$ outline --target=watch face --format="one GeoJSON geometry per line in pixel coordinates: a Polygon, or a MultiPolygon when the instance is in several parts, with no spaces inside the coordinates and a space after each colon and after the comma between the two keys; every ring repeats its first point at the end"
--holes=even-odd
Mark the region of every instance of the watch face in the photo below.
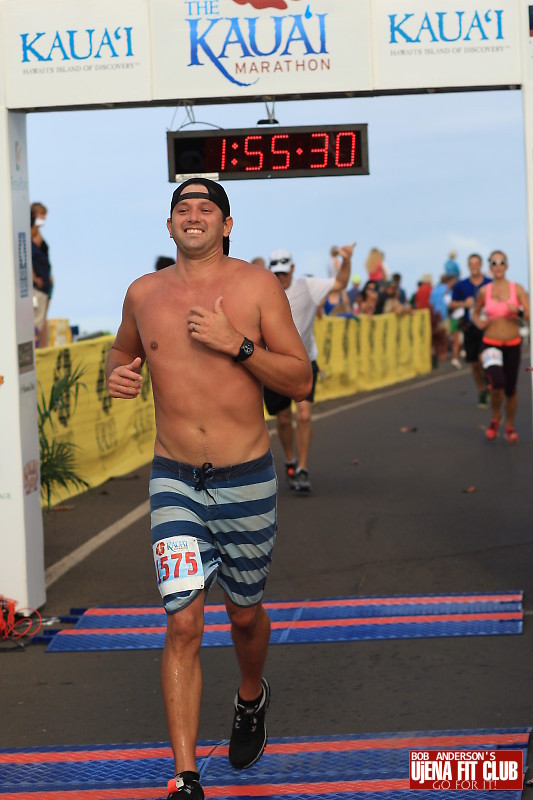
{"type": "Polygon", "coordinates": [[[248,341],[244,342],[241,349],[247,354],[245,355],[250,355],[253,353],[254,347],[253,343],[248,341]]]}

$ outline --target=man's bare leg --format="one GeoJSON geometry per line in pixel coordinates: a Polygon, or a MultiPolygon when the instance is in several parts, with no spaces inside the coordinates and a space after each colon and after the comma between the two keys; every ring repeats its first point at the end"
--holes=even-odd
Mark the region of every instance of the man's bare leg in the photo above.
{"type": "Polygon", "coordinates": [[[241,682],[235,702],[235,711],[229,747],[229,761],[236,769],[243,769],[252,765],[262,756],[267,740],[267,733],[265,718],[270,698],[270,688],[263,674],[270,636],[270,620],[261,603],[245,608],[237,606],[227,597],[226,606],[231,622],[231,631],[241,675],[241,682]]]}
{"type": "Polygon", "coordinates": [[[187,608],[167,617],[167,635],[161,663],[161,677],[163,696],[171,745],[174,753],[176,774],[185,771],[197,771],[196,760],[196,748],[199,724],[202,684],[202,677],[199,654],[204,624],[204,591],[187,608]]]}
{"type": "Polygon", "coordinates": [[[237,606],[226,596],[226,607],[231,623],[231,631],[241,675],[239,693],[241,700],[250,701],[261,696],[262,688],[261,682],[269,644],[271,627],[269,617],[261,603],[248,607],[237,606]]]}
{"type": "Polygon", "coordinates": [[[293,436],[292,415],[291,405],[288,408],[284,409],[277,414],[277,427],[279,439],[284,451],[286,463],[294,462],[293,436]]]}
{"type": "Polygon", "coordinates": [[[479,361],[477,361],[472,363],[472,374],[476,385],[480,393],[486,390],[484,371],[479,361]]]}
{"type": "Polygon", "coordinates": [[[517,392],[513,395],[505,398],[506,425],[509,427],[514,427],[514,420],[517,406],[518,398],[517,392]]]}
{"type": "Polygon", "coordinates": [[[307,470],[307,465],[310,449],[312,437],[312,424],[311,420],[312,414],[312,403],[306,399],[297,403],[296,410],[297,427],[296,432],[296,445],[298,464],[299,468],[307,470]]]}

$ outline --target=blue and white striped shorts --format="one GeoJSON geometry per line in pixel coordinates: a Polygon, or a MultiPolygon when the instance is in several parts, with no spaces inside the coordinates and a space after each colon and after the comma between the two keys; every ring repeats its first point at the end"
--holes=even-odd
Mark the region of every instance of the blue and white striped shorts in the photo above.
{"type": "MultiPolygon", "coordinates": [[[[277,527],[276,514],[277,482],[272,455],[269,450],[264,456],[242,464],[224,467],[213,467],[209,464],[196,467],[159,456],[154,456],[150,480],[152,544],[171,536],[187,535],[197,538],[204,571],[206,593],[215,578],[232,602],[241,606],[249,606],[259,603],[262,597],[271,560],[277,527]]],[[[165,612],[172,614],[188,606],[203,589],[168,594],[164,599],[165,612]]]]}

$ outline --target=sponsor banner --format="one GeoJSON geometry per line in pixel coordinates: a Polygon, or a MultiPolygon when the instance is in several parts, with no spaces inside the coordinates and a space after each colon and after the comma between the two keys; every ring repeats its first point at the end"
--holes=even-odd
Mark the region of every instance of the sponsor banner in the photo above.
{"type": "Polygon", "coordinates": [[[319,353],[317,360],[320,368],[315,397],[317,401],[350,395],[360,391],[366,391],[394,384],[431,371],[431,330],[429,314],[426,310],[403,316],[386,314],[373,317],[363,317],[359,320],[325,317],[315,320],[315,336],[319,353]]]}
{"type": "Polygon", "coordinates": [[[462,0],[458,3],[439,6],[427,0],[400,0],[393,4],[388,0],[373,0],[375,90],[392,90],[449,87],[505,86],[521,83],[519,27],[519,8],[516,2],[495,3],[490,0],[462,0]]]}
{"type": "MultiPolygon", "coordinates": [[[[115,337],[107,336],[62,347],[43,348],[36,351],[38,393],[48,398],[53,383],[78,367],[83,369],[77,401],[67,396],[63,407],[53,418],[53,429],[47,424],[46,433],[50,440],[73,442],[76,446],[76,472],[92,486],[98,485],[110,478],[128,473],[149,461],[153,456],[155,434],[154,409],[148,367],[143,368],[144,381],[141,396],[131,401],[122,401],[111,398],[106,388],[105,373],[106,358],[115,337]]],[[[52,497],[53,505],[78,492],[71,487],[64,489],[59,487],[52,497]]]]}
{"type": "Polygon", "coordinates": [[[439,791],[521,791],[523,787],[523,752],[519,750],[409,750],[409,790],[439,791]]]}
{"type": "Polygon", "coordinates": [[[150,99],[151,91],[148,6],[145,0],[114,1],[98,0],[77,3],[70,0],[17,0],[2,5],[6,92],[6,103],[9,108],[36,108],[123,102],[145,101],[150,99]]]}
{"type": "MultiPolygon", "coordinates": [[[[78,367],[85,369],[76,405],[72,399],[66,401],[64,407],[54,418],[54,429],[47,428],[47,435],[52,439],[73,441],[77,446],[77,473],[94,487],[111,478],[133,471],[152,460],[155,435],[154,407],[148,368],[144,366],[142,395],[132,401],[112,399],[108,394],[105,379],[105,364],[114,336],[106,336],[61,347],[45,348],[36,350],[38,392],[48,397],[54,381],[78,367]]],[[[317,401],[354,394],[358,391],[387,385],[431,371],[430,345],[431,339],[429,312],[421,311],[409,316],[383,315],[374,319],[365,318],[358,322],[341,318],[323,318],[316,321],[315,334],[319,351],[318,362],[321,369],[316,395],[317,401]],[[389,353],[386,369],[380,365],[377,374],[372,374],[368,365],[378,366],[379,361],[374,352],[366,349],[371,345],[389,353]],[[368,334],[374,329],[373,338],[368,334]]],[[[73,489],[58,488],[52,503],[57,503],[78,492],[73,489]]],[[[35,472],[30,469],[28,487],[35,472]]]]}
{"type": "Polygon", "coordinates": [[[357,0],[356,4],[343,0],[179,0],[152,0],[154,95],[155,100],[243,97],[271,95],[279,96],[371,90],[369,19],[369,0],[357,0]]]}

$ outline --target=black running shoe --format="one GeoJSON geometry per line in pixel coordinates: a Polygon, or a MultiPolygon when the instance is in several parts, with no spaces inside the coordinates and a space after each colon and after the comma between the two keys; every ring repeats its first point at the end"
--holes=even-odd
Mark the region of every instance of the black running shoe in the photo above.
{"type": "Polygon", "coordinates": [[[295,477],[297,468],[297,463],[295,460],[290,462],[285,462],[286,478],[290,489],[296,489],[296,481],[295,477]]]}
{"type": "Polygon", "coordinates": [[[312,489],[311,483],[309,477],[309,473],[306,469],[300,468],[296,471],[295,480],[295,490],[300,493],[310,493],[312,489]]]}
{"type": "Polygon", "coordinates": [[[229,758],[231,765],[237,769],[245,769],[257,762],[263,753],[267,740],[267,734],[265,722],[265,717],[270,701],[270,687],[264,676],[261,681],[263,690],[261,698],[257,706],[250,709],[240,704],[238,694],[235,698],[235,713],[229,747],[229,758]]]}
{"type": "Polygon", "coordinates": [[[167,790],[169,792],[167,800],[204,800],[204,792],[198,780],[186,778],[185,782],[181,774],[168,781],[167,790]]]}

